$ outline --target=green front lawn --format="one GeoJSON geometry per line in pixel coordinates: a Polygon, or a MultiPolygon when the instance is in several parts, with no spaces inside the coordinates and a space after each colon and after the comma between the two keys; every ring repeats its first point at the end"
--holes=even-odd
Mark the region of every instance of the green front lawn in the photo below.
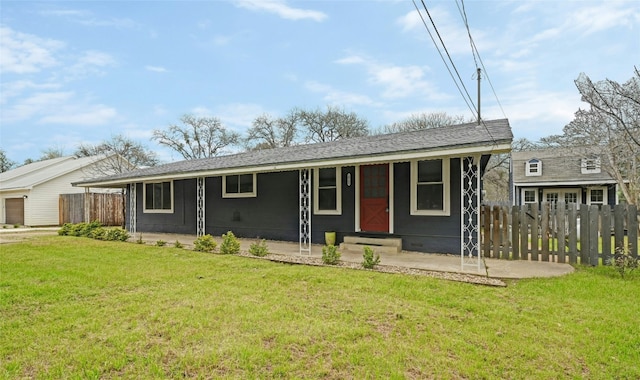
{"type": "Polygon", "coordinates": [[[504,289],[420,277],[336,268],[289,265],[243,257],[208,254],[173,248],[57,236],[0,246],[0,378],[399,378],[640,378],[640,272],[622,280],[611,267],[579,268],[575,274],[559,278],[524,280],[509,283],[504,289]]]}

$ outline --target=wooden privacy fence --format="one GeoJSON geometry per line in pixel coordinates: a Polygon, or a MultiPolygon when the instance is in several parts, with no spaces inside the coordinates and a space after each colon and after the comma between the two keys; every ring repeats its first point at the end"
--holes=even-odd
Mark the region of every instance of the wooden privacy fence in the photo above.
{"type": "Polygon", "coordinates": [[[59,198],[59,221],[60,225],[67,223],[75,223],[97,221],[106,226],[120,226],[124,224],[123,205],[124,200],[122,194],[118,193],[77,193],[75,194],[61,194],[59,198]]]}
{"type": "Polygon", "coordinates": [[[480,219],[481,245],[481,254],[488,258],[538,261],[592,265],[606,265],[616,253],[627,252],[638,258],[638,208],[634,205],[602,206],[559,202],[555,204],[544,202],[540,205],[506,206],[482,206],[480,219]]]}

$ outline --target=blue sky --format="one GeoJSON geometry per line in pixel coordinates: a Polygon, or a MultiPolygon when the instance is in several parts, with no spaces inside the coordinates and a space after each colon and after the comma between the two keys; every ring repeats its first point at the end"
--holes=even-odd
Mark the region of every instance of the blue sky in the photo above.
{"type": "MultiPolygon", "coordinates": [[[[219,117],[228,128],[243,133],[258,114],[284,115],[294,107],[313,108],[336,105],[367,119],[373,129],[402,119],[416,112],[439,112],[474,117],[441,59],[411,1],[317,1],[253,0],[221,1],[3,1],[0,5],[0,146],[14,162],[39,157],[44,149],[55,148],[71,154],[80,143],[98,143],[120,133],[146,145],[167,162],[181,157],[150,140],[152,130],[165,128],[186,113],[219,117]]],[[[509,117],[515,136],[534,139],[561,132],[579,107],[584,107],[573,82],[581,71],[598,81],[607,78],[622,82],[631,78],[634,65],[640,66],[640,1],[465,1],[465,7],[470,31],[499,102],[485,78],[482,83],[482,115],[484,119],[509,117]]],[[[461,0],[424,1],[474,102],[476,98],[475,66],[468,35],[459,10],[461,0]]]]}

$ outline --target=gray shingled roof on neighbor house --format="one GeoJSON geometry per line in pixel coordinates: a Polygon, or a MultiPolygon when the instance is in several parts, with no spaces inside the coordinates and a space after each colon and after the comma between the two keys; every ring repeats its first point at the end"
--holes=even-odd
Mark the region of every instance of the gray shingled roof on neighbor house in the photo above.
{"type": "MultiPolygon", "coordinates": [[[[512,152],[513,176],[513,180],[516,185],[535,183],[547,183],[554,182],[559,184],[564,183],[614,183],[615,181],[602,167],[600,173],[581,173],[581,167],[582,159],[587,158],[596,157],[594,150],[587,147],[578,147],[573,149],[557,148],[530,151],[512,152]],[[539,176],[526,176],[525,170],[526,162],[534,158],[542,161],[542,174],[539,176]]],[[[606,157],[600,157],[602,161],[606,157]]]]}
{"type": "Polygon", "coordinates": [[[117,175],[80,182],[74,185],[87,186],[123,184],[132,180],[142,180],[149,178],[179,174],[183,177],[186,173],[213,172],[221,170],[253,168],[267,170],[269,166],[292,164],[298,164],[302,167],[340,159],[383,156],[403,153],[444,152],[456,149],[477,147],[485,153],[505,149],[505,144],[509,146],[513,138],[508,119],[499,120],[484,121],[481,125],[473,123],[408,132],[344,139],[332,142],[311,144],[272,149],[245,152],[226,156],[181,161],[133,171],[117,175]]]}

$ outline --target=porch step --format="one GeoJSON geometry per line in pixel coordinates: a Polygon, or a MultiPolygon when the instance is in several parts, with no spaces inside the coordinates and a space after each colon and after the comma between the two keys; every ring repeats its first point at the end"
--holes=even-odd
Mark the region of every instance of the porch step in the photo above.
{"type": "Polygon", "coordinates": [[[369,237],[345,236],[344,242],[340,244],[340,249],[343,250],[357,252],[362,252],[364,246],[368,246],[373,249],[377,253],[399,253],[402,248],[402,239],[398,238],[377,238],[369,237]]]}

